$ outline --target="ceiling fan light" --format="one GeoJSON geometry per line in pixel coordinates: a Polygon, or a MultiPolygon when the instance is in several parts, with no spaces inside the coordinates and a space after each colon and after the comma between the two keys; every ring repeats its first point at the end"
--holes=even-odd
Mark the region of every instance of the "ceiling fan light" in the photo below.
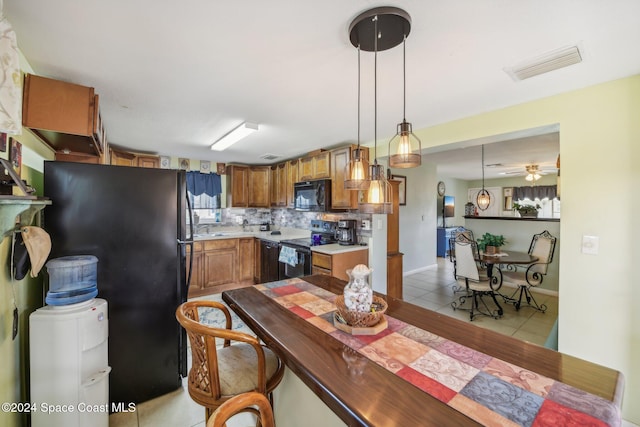
{"type": "Polygon", "coordinates": [[[389,142],[389,167],[394,168],[411,168],[421,166],[421,140],[415,136],[412,131],[412,125],[404,120],[397,125],[397,133],[389,142]]]}

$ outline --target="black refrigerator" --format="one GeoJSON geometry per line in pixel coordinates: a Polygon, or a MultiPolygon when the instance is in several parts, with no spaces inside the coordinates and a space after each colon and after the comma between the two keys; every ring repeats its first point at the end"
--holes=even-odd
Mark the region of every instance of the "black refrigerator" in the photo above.
{"type": "Polygon", "coordinates": [[[189,212],[184,171],[47,161],[44,166],[44,195],[53,201],[44,214],[44,228],[51,235],[52,249],[49,259],[72,255],[93,255],[98,258],[97,277],[98,297],[107,300],[109,317],[108,360],[112,369],[109,379],[110,402],[139,403],[172,391],[181,386],[181,376],[186,376],[187,350],[186,334],[175,319],[176,308],[187,299],[188,284],[185,246],[190,244],[186,222],[189,212]]]}

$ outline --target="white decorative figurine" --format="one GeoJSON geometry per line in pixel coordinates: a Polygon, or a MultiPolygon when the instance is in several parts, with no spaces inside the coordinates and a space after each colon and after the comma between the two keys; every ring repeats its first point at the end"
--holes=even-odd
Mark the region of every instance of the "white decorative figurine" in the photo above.
{"type": "Polygon", "coordinates": [[[350,278],[349,282],[344,289],[344,303],[348,310],[353,310],[359,312],[370,312],[373,298],[373,292],[368,281],[368,277],[372,270],[365,265],[359,264],[352,269],[346,270],[346,271],[350,278]]]}

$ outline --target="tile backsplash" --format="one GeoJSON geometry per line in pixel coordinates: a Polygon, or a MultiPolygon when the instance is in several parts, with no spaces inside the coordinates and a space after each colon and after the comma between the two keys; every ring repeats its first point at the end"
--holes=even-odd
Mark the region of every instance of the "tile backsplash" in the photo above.
{"type": "MultiPolygon", "coordinates": [[[[362,220],[371,220],[371,214],[364,214],[347,212],[341,213],[302,212],[291,209],[275,208],[276,209],[258,208],[227,208],[222,210],[221,221],[222,225],[234,225],[241,224],[245,219],[249,225],[259,225],[267,222],[276,228],[283,227],[305,229],[309,229],[311,220],[320,219],[330,221],[337,221],[341,219],[354,219],[358,220],[360,225],[362,220]]],[[[359,236],[371,236],[371,230],[362,230],[359,226],[358,231],[359,236]]]]}

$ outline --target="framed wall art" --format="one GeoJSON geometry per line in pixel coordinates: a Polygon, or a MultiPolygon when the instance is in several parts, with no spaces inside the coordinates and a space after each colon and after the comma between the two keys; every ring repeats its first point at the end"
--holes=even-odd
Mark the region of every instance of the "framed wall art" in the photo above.
{"type": "Polygon", "coordinates": [[[17,175],[19,177],[21,176],[22,156],[22,144],[13,138],[9,137],[8,140],[8,144],[10,148],[9,159],[10,163],[12,164],[17,175]]]}

